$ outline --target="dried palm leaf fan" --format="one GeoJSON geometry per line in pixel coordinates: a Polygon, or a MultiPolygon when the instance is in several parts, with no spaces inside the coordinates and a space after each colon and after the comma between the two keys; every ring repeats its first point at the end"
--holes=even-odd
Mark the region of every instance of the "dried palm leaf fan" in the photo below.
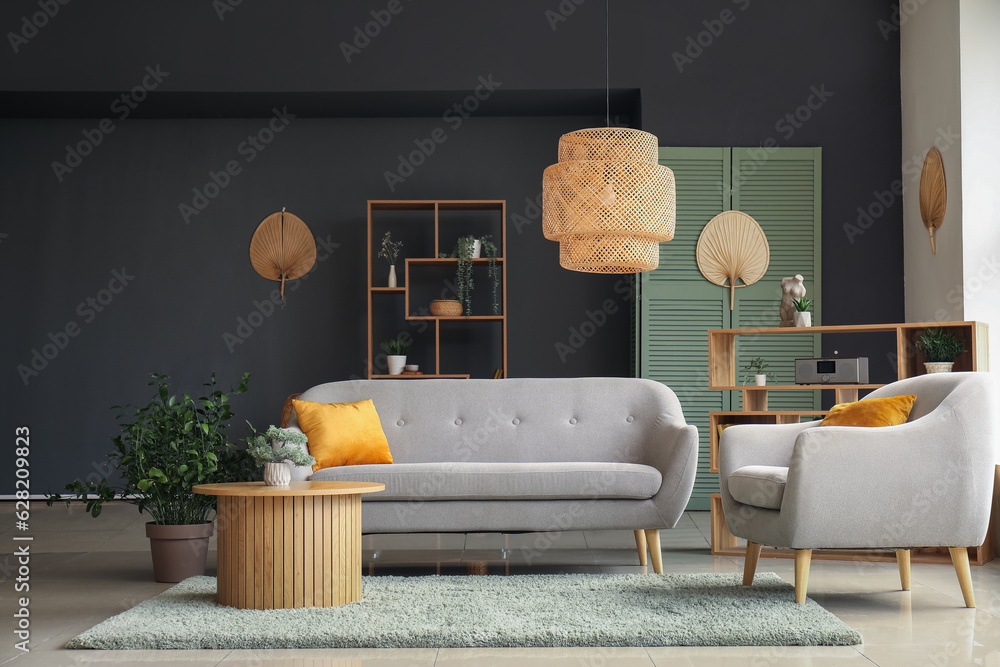
{"type": "Polygon", "coordinates": [[[919,188],[919,204],[921,217],[924,225],[929,231],[932,253],[936,254],[935,232],[941,225],[945,215],[947,199],[946,179],[940,150],[933,146],[927,153],[922,170],[919,188]]]}
{"type": "Polygon", "coordinates": [[[251,263],[258,274],[267,279],[281,282],[281,298],[284,299],[284,285],[286,280],[294,280],[307,273],[315,264],[317,252],[314,238],[306,224],[300,218],[283,210],[269,216],[260,223],[253,235],[250,245],[249,252],[251,263]]]}
{"type": "Polygon", "coordinates": [[[559,139],[558,163],[546,168],[543,175],[543,231],[545,238],[560,242],[560,266],[570,270],[595,273],[633,273],[656,269],[659,262],[659,243],[673,239],[675,223],[675,185],[672,171],[657,162],[657,137],[637,129],[610,127],[609,77],[609,4],[606,0],[606,113],[609,127],[584,129],[565,134],[559,139]]]}
{"type": "Polygon", "coordinates": [[[735,289],[753,284],[763,277],[769,264],[769,246],[765,235],[759,224],[750,216],[740,211],[726,211],[714,217],[704,228],[697,243],[696,256],[699,269],[706,279],[717,285],[730,288],[730,310],[734,308],[735,289]],[[736,285],[737,280],[743,281],[743,285],[736,285]]]}

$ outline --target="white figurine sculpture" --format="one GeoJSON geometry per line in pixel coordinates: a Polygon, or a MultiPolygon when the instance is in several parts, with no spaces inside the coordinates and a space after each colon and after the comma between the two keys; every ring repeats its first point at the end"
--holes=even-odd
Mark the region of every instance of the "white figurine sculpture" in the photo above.
{"type": "Polygon", "coordinates": [[[780,327],[795,327],[794,314],[796,310],[794,301],[805,297],[806,293],[802,275],[797,274],[793,277],[786,277],[781,280],[782,296],[780,307],[780,327]]]}

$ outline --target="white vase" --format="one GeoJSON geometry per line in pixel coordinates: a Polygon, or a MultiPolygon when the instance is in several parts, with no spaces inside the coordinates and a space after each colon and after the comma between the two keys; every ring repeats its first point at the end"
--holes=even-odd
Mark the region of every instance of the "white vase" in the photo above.
{"type": "Polygon", "coordinates": [[[766,386],[767,374],[755,374],[754,379],[755,377],[755,382],[757,386],[766,386]]]}
{"type": "Polygon", "coordinates": [[[480,258],[481,254],[481,240],[477,239],[473,241],[472,258],[480,258]]]}
{"type": "Polygon", "coordinates": [[[388,287],[393,288],[397,287],[397,281],[395,269],[395,265],[391,265],[388,278],[388,287]]]}
{"type": "Polygon", "coordinates": [[[286,460],[281,462],[270,462],[265,464],[264,473],[264,481],[266,486],[288,486],[291,480],[291,468],[286,460]]]}
{"type": "Polygon", "coordinates": [[[389,375],[399,375],[401,374],[406,363],[406,355],[387,355],[388,367],[388,371],[389,375]]]}
{"type": "Polygon", "coordinates": [[[811,312],[807,311],[796,311],[794,314],[794,323],[796,327],[811,327],[811,312]]]}
{"type": "Polygon", "coordinates": [[[952,372],[954,362],[925,362],[924,365],[927,373],[931,373],[952,372]]]}

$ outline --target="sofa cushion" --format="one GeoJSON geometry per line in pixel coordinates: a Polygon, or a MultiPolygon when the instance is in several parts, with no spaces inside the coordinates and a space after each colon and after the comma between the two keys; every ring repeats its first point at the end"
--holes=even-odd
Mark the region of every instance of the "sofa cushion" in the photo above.
{"type": "Polygon", "coordinates": [[[365,495],[364,501],[433,500],[587,499],[592,498],[647,499],[656,494],[661,485],[661,473],[654,467],[638,464],[607,462],[582,463],[578,462],[492,463],[470,462],[436,462],[432,463],[396,463],[392,465],[363,465],[322,469],[312,475],[309,480],[334,481],[364,481],[385,483],[386,491],[365,495]]]}
{"type": "Polygon", "coordinates": [[[327,404],[293,399],[293,405],[302,430],[308,438],[309,453],[315,457],[314,471],[333,466],[376,464],[392,464],[393,460],[378,414],[371,399],[347,403],[331,403],[327,404]]]}
{"type": "Polygon", "coordinates": [[[737,469],[728,478],[729,491],[735,500],[742,503],[768,509],[780,510],[788,473],[788,467],[753,465],[737,469]]]}

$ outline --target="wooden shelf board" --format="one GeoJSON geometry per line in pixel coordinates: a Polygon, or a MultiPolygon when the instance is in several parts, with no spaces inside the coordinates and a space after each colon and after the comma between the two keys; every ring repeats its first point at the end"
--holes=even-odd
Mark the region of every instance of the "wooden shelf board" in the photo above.
{"type": "Polygon", "coordinates": [[[411,316],[407,316],[405,320],[429,320],[452,321],[495,321],[499,322],[504,320],[504,315],[496,315],[494,316],[411,316]]]}
{"type": "Polygon", "coordinates": [[[864,389],[876,389],[886,385],[883,384],[832,384],[788,385],[767,385],[763,386],[749,385],[739,385],[717,386],[710,384],[709,390],[742,390],[757,391],[780,390],[813,390],[864,389]]]}
{"type": "Polygon", "coordinates": [[[370,288],[371,292],[376,293],[398,293],[400,294],[405,293],[405,287],[373,287],[370,288]]]}
{"type": "Polygon", "coordinates": [[[373,375],[370,379],[453,379],[470,379],[470,374],[421,374],[419,375],[373,375]]]}
{"type": "Polygon", "coordinates": [[[412,200],[369,200],[368,203],[371,210],[428,210],[432,211],[436,208],[434,201],[412,200]]]}
{"type": "MultiPolygon", "coordinates": [[[[457,258],[406,258],[405,262],[409,264],[420,265],[431,265],[444,266],[457,264],[457,258]]],[[[476,258],[469,261],[474,265],[484,265],[489,262],[489,258],[476,258]]],[[[502,257],[497,257],[494,261],[498,264],[503,264],[504,260],[502,257]]]]}
{"type": "Polygon", "coordinates": [[[499,211],[503,209],[505,200],[477,200],[473,201],[461,200],[444,200],[438,202],[439,210],[495,210],[499,211]]]}
{"type": "Polygon", "coordinates": [[[977,323],[973,321],[962,321],[964,322],[912,323],[895,323],[860,325],[828,325],[808,327],[779,327],[728,329],[712,329],[708,330],[709,335],[751,335],[755,334],[768,335],[795,334],[848,333],[895,332],[899,329],[920,329],[930,327],[938,327],[953,328],[959,326],[971,326],[977,323]]]}

